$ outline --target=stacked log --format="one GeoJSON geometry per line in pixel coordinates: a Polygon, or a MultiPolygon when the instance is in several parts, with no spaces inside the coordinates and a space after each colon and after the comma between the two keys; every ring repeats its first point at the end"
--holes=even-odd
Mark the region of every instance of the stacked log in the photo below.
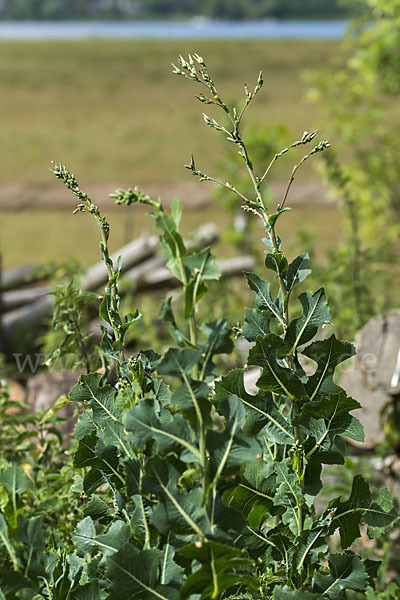
{"type": "MultiPolygon", "coordinates": [[[[42,322],[51,312],[52,304],[51,289],[49,285],[38,285],[34,287],[22,288],[23,284],[31,277],[34,272],[39,272],[36,265],[28,265],[18,269],[3,273],[1,277],[0,294],[0,304],[2,308],[1,323],[1,333],[5,344],[15,340],[19,333],[25,329],[36,330],[42,322]]],[[[157,236],[148,234],[137,239],[112,254],[111,258],[115,264],[119,256],[122,256],[122,274],[134,285],[137,292],[176,287],[179,283],[171,274],[165,266],[165,258],[157,250],[159,243],[157,236]]],[[[99,291],[106,284],[108,276],[104,263],[99,262],[88,269],[82,279],[81,286],[86,291],[99,291]]],[[[215,225],[207,224],[198,229],[192,239],[186,242],[188,249],[198,250],[214,243],[218,238],[218,231],[215,225]]],[[[222,277],[231,277],[237,275],[241,275],[244,270],[251,270],[253,266],[253,257],[246,256],[219,262],[222,277]]]]}

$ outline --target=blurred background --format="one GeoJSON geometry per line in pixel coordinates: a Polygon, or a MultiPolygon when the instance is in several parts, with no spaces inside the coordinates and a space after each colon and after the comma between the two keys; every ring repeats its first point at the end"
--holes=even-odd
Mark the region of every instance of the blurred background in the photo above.
{"type": "MultiPolygon", "coordinates": [[[[299,171],[288,202],[293,209],[280,226],[289,256],[308,249],[313,258],[315,285],[326,285],[337,332],[352,339],[369,318],[397,308],[399,287],[397,260],[399,244],[399,178],[400,2],[379,0],[210,0],[206,1],[140,0],[0,0],[0,114],[0,196],[3,334],[2,352],[7,356],[24,340],[37,345],[37,335],[15,326],[18,313],[8,321],[9,313],[31,305],[52,286],[73,274],[82,274],[99,260],[97,226],[82,215],[73,215],[74,199],[50,171],[51,161],[64,163],[77,177],[81,185],[108,216],[112,231],[110,245],[114,252],[138,236],[155,231],[153,223],[139,207],[134,210],[115,207],[108,196],[117,187],[137,187],[168,204],[176,196],[185,207],[182,229],[188,234],[207,221],[219,226],[219,235],[214,250],[218,257],[249,255],[261,266],[262,257],[250,241],[258,238],[239,217],[236,200],[209,183],[199,183],[184,167],[194,154],[198,168],[240,187],[248,185],[240,161],[224,139],[205,126],[201,114],[204,107],[192,96],[199,91],[171,74],[178,55],[196,52],[204,57],[224,99],[240,106],[244,97],[243,84],[254,86],[261,68],[265,83],[247,116],[243,131],[260,171],[285,146],[317,127],[333,148],[320,159],[308,162],[299,171]]],[[[301,157],[298,151],[284,155],[275,165],[265,191],[270,207],[278,204],[293,166],[301,157]]],[[[232,303],[231,323],[243,318],[232,303]]],[[[35,326],[49,316],[33,311],[35,326]]],[[[239,298],[247,293],[237,284],[238,288],[239,298]]]]}
{"type": "MultiPolygon", "coordinates": [[[[361,11],[353,6],[320,0],[307,0],[300,3],[293,0],[231,1],[220,0],[180,2],[164,0],[125,1],[1,0],[0,5],[0,31],[1,115],[0,205],[2,224],[1,249],[4,269],[15,268],[35,256],[38,261],[55,260],[59,262],[77,255],[77,244],[70,239],[78,235],[80,259],[89,266],[97,257],[97,249],[89,232],[83,237],[77,229],[88,230],[88,225],[72,217],[73,200],[49,174],[50,161],[63,161],[101,204],[116,186],[139,186],[166,199],[176,196],[189,205],[208,203],[210,218],[201,206],[201,217],[217,219],[222,210],[211,201],[213,190],[192,180],[183,167],[193,153],[204,170],[217,172],[226,150],[225,140],[211,134],[202,122],[200,106],[192,97],[197,91],[172,75],[170,65],[180,53],[197,52],[205,57],[226,98],[240,103],[244,83],[253,84],[262,68],[266,83],[262,94],[249,112],[248,126],[261,125],[272,147],[279,133],[276,127],[282,127],[287,135],[285,142],[321,125],[325,136],[321,104],[308,104],[304,72],[332,62],[337,53],[346,28],[346,19],[361,11]],[[40,230],[47,233],[37,237],[40,230]]],[[[337,242],[337,237],[322,217],[314,228],[325,248],[337,242]]],[[[117,222],[112,241],[117,247],[133,235],[116,216],[117,222]]],[[[322,201],[320,185],[314,185],[310,200],[322,201]]],[[[273,177],[284,182],[289,174],[279,166],[273,177]]],[[[325,204],[323,213],[334,219],[334,209],[325,204]]],[[[321,182],[308,171],[304,176],[305,181],[321,182]]]]}

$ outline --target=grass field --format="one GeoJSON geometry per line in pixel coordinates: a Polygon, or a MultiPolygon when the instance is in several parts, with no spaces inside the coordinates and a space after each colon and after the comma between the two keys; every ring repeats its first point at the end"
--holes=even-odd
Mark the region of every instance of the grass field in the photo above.
{"type": "MultiPolygon", "coordinates": [[[[84,265],[89,266],[99,261],[99,232],[96,224],[90,215],[72,214],[72,210],[46,211],[42,210],[24,211],[18,214],[8,211],[1,215],[2,225],[2,232],[7,250],[4,254],[4,268],[11,268],[32,261],[45,262],[50,260],[60,264],[74,257],[84,265]]],[[[301,231],[309,232],[315,239],[315,246],[322,257],[329,248],[340,241],[339,216],[334,206],[328,204],[324,206],[311,207],[303,206],[297,207],[282,220],[278,230],[285,240],[285,247],[290,251],[290,246],[298,242],[297,234],[301,231]]],[[[156,233],[153,219],[147,215],[145,210],[117,208],[107,212],[111,228],[110,246],[115,251],[130,240],[147,232],[156,233]]],[[[193,232],[202,222],[215,222],[222,233],[227,224],[226,216],[219,206],[185,211],[182,221],[182,231],[187,234],[193,232]]],[[[214,252],[221,258],[225,258],[234,251],[225,243],[219,245],[214,252]]],[[[259,238],[263,233],[260,226],[259,238]]]]}
{"type": "MultiPolygon", "coordinates": [[[[37,190],[38,196],[42,187],[51,187],[51,193],[58,193],[63,184],[54,180],[48,169],[51,160],[64,162],[78,177],[82,184],[114,184],[128,186],[187,181],[191,176],[183,167],[193,153],[201,170],[218,173],[218,163],[230,147],[223,137],[205,126],[201,114],[204,109],[213,117],[213,107],[204,107],[193,96],[200,91],[194,84],[172,75],[170,63],[176,61],[178,54],[196,51],[204,56],[224,98],[240,102],[244,81],[252,88],[257,79],[259,70],[263,69],[265,85],[248,114],[249,122],[265,126],[284,123],[294,137],[319,125],[319,108],[306,103],[302,72],[328,62],[334,55],[338,46],[337,42],[299,41],[97,41],[81,42],[0,42],[0,77],[2,84],[0,110],[3,117],[0,132],[0,194],[5,206],[8,200],[7,184],[21,184],[21,190],[37,190]]],[[[7,211],[0,214],[1,224],[0,250],[3,255],[3,268],[9,268],[29,261],[52,259],[60,262],[75,254],[88,265],[98,259],[96,229],[84,218],[72,217],[73,197],[69,198],[68,209],[52,212],[51,201],[46,210],[7,211]]],[[[293,240],[297,229],[309,228],[325,232],[317,238],[325,246],[336,242],[330,228],[324,228],[326,210],[312,225],[304,211],[292,220],[293,240]]],[[[221,210],[207,209],[192,213],[187,219],[187,230],[201,221],[221,220],[221,210]]],[[[122,212],[114,214],[113,242],[115,249],[125,242],[126,229],[122,212]]],[[[299,178],[309,178],[311,170],[308,166],[299,178]]]]}
{"type": "Polygon", "coordinates": [[[0,77],[2,84],[0,111],[2,115],[1,142],[0,182],[49,183],[49,160],[64,161],[84,182],[119,181],[123,184],[177,181],[186,176],[182,167],[193,152],[205,169],[210,168],[221,155],[225,141],[205,126],[200,115],[204,107],[192,97],[199,92],[195,85],[171,74],[170,64],[181,53],[197,51],[205,57],[224,98],[238,100],[244,82],[253,87],[261,68],[264,74],[265,86],[249,113],[249,120],[263,125],[284,123],[295,136],[318,125],[318,109],[305,103],[302,71],[327,62],[334,56],[337,42],[301,41],[97,41],[71,42],[0,42],[0,77]]]}

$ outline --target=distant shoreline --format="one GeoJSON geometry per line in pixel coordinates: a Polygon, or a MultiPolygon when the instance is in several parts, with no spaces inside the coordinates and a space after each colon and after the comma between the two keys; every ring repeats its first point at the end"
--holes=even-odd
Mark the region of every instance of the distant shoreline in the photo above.
{"type": "Polygon", "coordinates": [[[252,39],[282,39],[339,40],[343,38],[348,26],[348,20],[279,20],[269,19],[253,21],[228,21],[197,18],[186,20],[129,20],[117,21],[95,20],[53,21],[0,21],[0,40],[55,40],[110,39],[252,39]]]}

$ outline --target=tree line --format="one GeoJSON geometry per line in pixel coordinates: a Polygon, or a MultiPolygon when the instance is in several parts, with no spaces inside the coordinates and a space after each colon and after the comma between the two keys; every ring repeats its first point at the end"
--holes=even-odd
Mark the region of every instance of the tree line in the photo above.
{"type": "Polygon", "coordinates": [[[275,18],[279,19],[292,18],[324,19],[335,18],[344,18],[354,15],[356,11],[356,2],[336,0],[262,0],[0,0],[0,17],[4,19],[55,19],[59,20],[81,18],[79,19],[96,18],[118,19],[141,18],[172,18],[189,17],[197,15],[214,18],[239,20],[244,19],[275,18]]]}

